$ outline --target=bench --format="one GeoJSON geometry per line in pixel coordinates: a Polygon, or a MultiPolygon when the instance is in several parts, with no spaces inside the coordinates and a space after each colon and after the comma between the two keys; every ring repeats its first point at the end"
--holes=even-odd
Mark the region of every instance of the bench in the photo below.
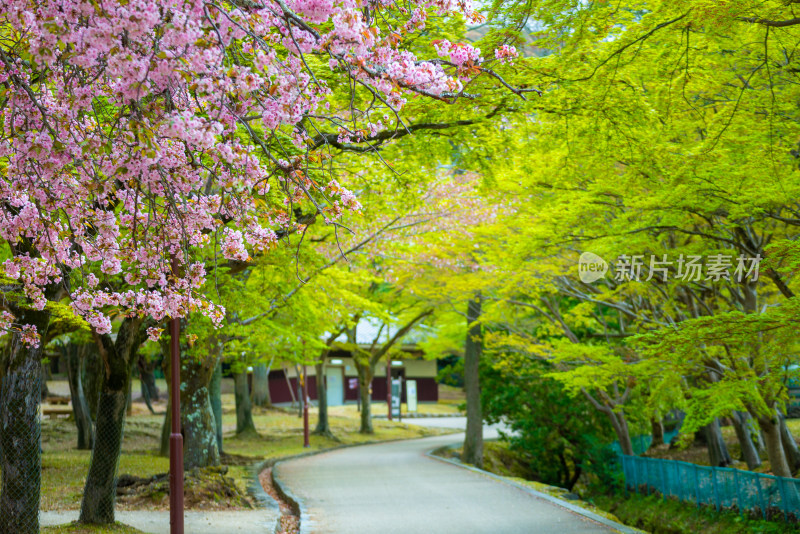
{"type": "Polygon", "coordinates": [[[67,417],[72,416],[73,414],[72,408],[68,406],[42,406],[42,416],[50,418],[67,417]]]}

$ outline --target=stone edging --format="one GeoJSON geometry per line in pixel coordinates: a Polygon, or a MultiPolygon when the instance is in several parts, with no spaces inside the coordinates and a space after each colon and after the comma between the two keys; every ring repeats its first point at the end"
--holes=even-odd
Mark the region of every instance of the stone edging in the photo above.
{"type": "Polygon", "coordinates": [[[586,518],[611,528],[622,534],[641,534],[643,531],[613,521],[581,507],[564,500],[552,496],[516,482],[507,478],[461,462],[456,460],[437,455],[440,451],[456,448],[460,445],[450,445],[427,451],[426,456],[442,462],[446,462],[464,469],[487,476],[504,483],[515,487],[531,495],[557,505],[586,518]]]}
{"type": "MultiPolygon", "coordinates": [[[[403,414],[401,422],[406,419],[431,418],[447,418],[466,417],[466,415],[461,413],[455,414],[442,413],[434,414],[429,414],[418,412],[411,412],[413,413],[403,414]]],[[[373,415],[373,418],[380,419],[388,419],[388,417],[385,413],[380,415],[373,415]]],[[[397,419],[393,417],[393,421],[397,421],[397,419]]]]}
{"type": "Polygon", "coordinates": [[[279,526],[282,514],[279,503],[265,491],[258,477],[262,471],[270,466],[268,461],[251,464],[248,468],[250,479],[247,486],[248,493],[260,504],[264,507],[272,511],[277,512],[277,518],[271,530],[274,533],[279,526]]]}

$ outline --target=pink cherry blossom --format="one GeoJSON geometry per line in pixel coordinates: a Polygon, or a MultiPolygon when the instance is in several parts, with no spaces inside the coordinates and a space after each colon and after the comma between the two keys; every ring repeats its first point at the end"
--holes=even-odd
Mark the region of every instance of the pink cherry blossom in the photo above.
{"type": "MultiPolygon", "coordinates": [[[[455,99],[482,59],[480,49],[447,41],[436,44],[437,53],[449,61],[420,59],[405,45],[419,37],[429,16],[480,18],[465,0],[414,0],[403,8],[387,0],[302,0],[214,3],[192,0],[130,0],[126,2],[90,2],[86,0],[4,0],[0,12],[9,36],[0,50],[0,81],[7,87],[0,117],[0,236],[12,246],[13,256],[1,265],[6,276],[17,281],[35,309],[45,308],[45,289],[68,276],[72,308],[99,333],[111,332],[110,312],[160,319],[201,312],[218,325],[226,312],[202,295],[206,274],[202,257],[244,261],[275,248],[278,230],[293,227],[291,207],[303,202],[319,212],[328,223],[361,206],[355,194],[333,181],[324,188],[312,180],[313,135],[308,125],[338,133],[341,142],[361,142],[386,127],[366,115],[345,128],[333,108],[338,91],[350,91],[352,80],[375,97],[377,116],[395,116],[411,98],[455,99]],[[337,83],[329,85],[312,70],[307,55],[325,57],[337,83]],[[178,274],[172,273],[171,258],[178,262],[178,274]],[[202,254],[214,246],[216,254],[202,254]]],[[[22,339],[32,343],[37,332],[24,326],[22,339]]],[[[496,58],[511,58],[512,47],[496,51],[496,58]]],[[[9,331],[11,318],[1,317],[0,330],[9,331]]]]}

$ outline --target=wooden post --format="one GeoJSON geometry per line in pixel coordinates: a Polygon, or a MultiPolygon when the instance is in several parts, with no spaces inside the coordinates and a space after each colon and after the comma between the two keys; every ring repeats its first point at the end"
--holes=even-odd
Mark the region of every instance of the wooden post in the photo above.
{"type": "Polygon", "coordinates": [[[391,371],[391,359],[387,360],[386,372],[387,396],[388,418],[389,421],[392,421],[392,394],[391,371]]]}
{"type": "MultiPolygon", "coordinates": [[[[184,518],[183,514],[184,500],[183,438],[181,432],[180,391],[180,346],[179,342],[180,318],[171,318],[171,387],[170,391],[171,401],[170,467],[170,534],[184,534],[184,518]]],[[[172,275],[178,277],[178,266],[177,257],[172,255],[172,275]]]]}
{"type": "Polygon", "coordinates": [[[302,384],[303,410],[303,416],[304,448],[310,448],[309,433],[309,421],[308,406],[309,400],[307,378],[307,367],[304,363],[303,367],[302,384]]]}

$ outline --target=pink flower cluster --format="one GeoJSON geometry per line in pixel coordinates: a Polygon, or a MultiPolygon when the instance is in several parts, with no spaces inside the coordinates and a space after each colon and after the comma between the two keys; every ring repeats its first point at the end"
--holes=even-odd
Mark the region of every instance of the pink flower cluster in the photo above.
{"type": "Polygon", "coordinates": [[[0,337],[15,331],[20,332],[20,341],[24,346],[35,347],[39,345],[41,340],[39,335],[36,330],[35,326],[31,325],[22,325],[21,327],[15,324],[15,317],[10,313],[6,311],[0,311],[0,337]]]}
{"type": "Polygon", "coordinates": [[[495,50],[495,58],[499,60],[501,64],[502,63],[510,63],[519,56],[517,50],[514,46],[507,45],[503,45],[495,50]]]}
{"type": "Polygon", "coordinates": [[[446,57],[455,65],[461,67],[468,63],[475,64],[482,62],[481,50],[466,43],[452,43],[448,40],[443,40],[434,44],[435,49],[440,57],[446,57]]]}
{"type": "MultiPolygon", "coordinates": [[[[111,332],[110,312],[161,318],[199,312],[219,323],[226,312],[201,295],[207,272],[198,258],[202,249],[217,245],[220,258],[241,261],[275,247],[277,227],[291,225],[290,212],[277,197],[285,192],[286,206],[309,200],[325,205],[326,221],[361,207],[355,195],[334,181],[323,189],[309,179],[309,159],[278,151],[288,131],[290,142],[303,148],[310,137],[301,121],[313,117],[323,122],[333,87],[349,88],[351,77],[377,93],[386,113],[398,112],[412,93],[435,97],[461,89],[460,70],[451,75],[436,61],[422,61],[403,47],[407,36],[424,29],[428,11],[476,16],[464,0],[413,0],[409,10],[386,0],[270,0],[254,3],[209,3],[202,0],[133,0],[101,3],[84,0],[6,0],[0,4],[0,18],[18,41],[6,43],[0,63],[0,80],[9,87],[0,118],[0,234],[14,249],[14,255],[1,265],[6,276],[18,280],[36,309],[46,304],[45,288],[69,275],[73,309],[99,333],[111,332]],[[308,67],[307,54],[324,55],[341,78],[330,87],[308,67]],[[171,258],[177,258],[179,275],[172,272],[171,258]],[[281,187],[270,188],[269,180],[279,180],[281,187]]],[[[443,41],[436,49],[458,68],[481,62],[479,49],[443,41]]],[[[343,136],[358,140],[378,130],[367,122],[343,136]]],[[[36,333],[24,328],[23,339],[31,341],[36,333]]]]}

